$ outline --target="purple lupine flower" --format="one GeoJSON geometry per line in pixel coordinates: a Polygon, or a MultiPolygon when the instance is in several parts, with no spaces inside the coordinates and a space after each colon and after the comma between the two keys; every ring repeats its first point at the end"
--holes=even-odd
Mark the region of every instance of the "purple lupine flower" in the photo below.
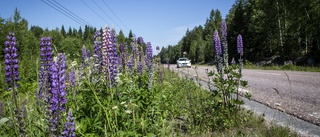
{"type": "Polygon", "coordinates": [[[18,68],[19,70],[18,61],[18,56],[16,46],[16,37],[15,37],[13,32],[9,32],[9,34],[6,38],[7,40],[5,43],[5,50],[4,48],[5,56],[5,61],[4,61],[6,66],[5,69],[6,82],[8,83],[10,89],[13,86],[18,86],[16,82],[19,80],[19,73],[18,68]]]}
{"type": "Polygon", "coordinates": [[[129,62],[128,60],[128,67],[131,71],[133,68],[133,64],[134,66],[133,61],[134,60],[130,60],[129,62]]]}
{"type": "Polygon", "coordinates": [[[52,65],[52,54],[53,56],[51,44],[51,38],[49,37],[43,37],[41,38],[40,39],[40,60],[41,64],[39,76],[39,90],[37,93],[38,98],[41,99],[42,99],[45,93],[46,95],[48,91],[51,86],[50,70],[52,65]]]}
{"type": "Polygon", "coordinates": [[[169,58],[166,58],[166,62],[168,66],[168,69],[170,69],[170,62],[169,58]]]}
{"type": "Polygon", "coordinates": [[[66,103],[66,99],[65,97],[66,93],[65,88],[66,88],[65,83],[65,73],[67,68],[65,54],[61,53],[58,53],[58,55],[57,59],[53,64],[51,68],[51,77],[52,81],[51,86],[51,95],[52,93],[50,104],[51,102],[51,109],[52,111],[61,110],[65,110],[64,105],[66,103]]]}
{"type": "Polygon", "coordinates": [[[150,69],[152,66],[152,59],[153,61],[152,53],[153,55],[152,47],[150,42],[147,42],[146,47],[146,53],[145,51],[146,55],[146,59],[145,57],[146,63],[146,64],[150,69]]]}
{"type": "Polygon", "coordinates": [[[66,97],[65,98],[66,94],[65,87],[66,89],[65,82],[65,74],[67,67],[65,61],[66,61],[65,56],[65,54],[59,53],[57,59],[53,64],[51,68],[51,81],[50,100],[49,99],[50,107],[50,114],[49,129],[53,132],[58,136],[59,132],[58,133],[60,126],[60,117],[61,111],[65,111],[66,97]]]}
{"type": "Polygon", "coordinates": [[[218,56],[222,55],[222,51],[221,47],[220,38],[218,34],[218,32],[216,29],[214,33],[214,39],[213,37],[214,41],[214,45],[216,53],[217,57],[218,56]]]}
{"type": "Polygon", "coordinates": [[[225,20],[222,20],[221,28],[222,38],[226,38],[227,36],[227,25],[225,20]]]}
{"type": "Polygon", "coordinates": [[[159,46],[156,46],[156,50],[159,51],[160,50],[159,46]]]}
{"type": "Polygon", "coordinates": [[[142,37],[138,37],[137,41],[137,45],[138,44],[140,45],[144,43],[143,38],[142,37]]]}
{"type": "Polygon", "coordinates": [[[237,37],[237,50],[240,55],[243,56],[243,45],[242,36],[239,34],[237,37]]]}
{"type": "Polygon", "coordinates": [[[76,86],[76,82],[75,69],[73,66],[70,70],[70,72],[68,74],[68,82],[71,87],[72,87],[76,86]]]}
{"type": "Polygon", "coordinates": [[[109,81],[109,61],[108,54],[109,44],[111,44],[111,41],[109,40],[111,36],[110,35],[110,31],[108,27],[106,25],[105,31],[104,29],[102,40],[103,38],[102,45],[102,63],[104,75],[107,81],[108,79],[109,81]]]}
{"type": "Polygon", "coordinates": [[[142,67],[143,67],[141,62],[138,62],[137,69],[138,74],[141,74],[142,72],[142,67]]]}
{"type": "Polygon", "coordinates": [[[84,62],[88,57],[87,54],[87,51],[84,45],[83,44],[82,51],[82,58],[84,62]]]}
{"type": "Polygon", "coordinates": [[[86,51],[87,55],[87,59],[91,57],[91,51],[89,50],[86,51]]]}
{"type": "Polygon", "coordinates": [[[115,85],[116,83],[115,77],[118,75],[118,59],[117,50],[117,46],[116,41],[117,43],[116,37],[116,33],[114,29],[112,29],[110,35],[111,36],[109,40],[110,41],[109,44],[108,54],[109,62],[109,72],[110,78],[112,85],[115,85]]]}
{"type": "Polygon", "coordinates": [[[122,58],[118,55],[117,59],[118,57],[118,63],[121,67],[123,64],[122,58]]]}
{"type": "Polygon", "coordinates": [[[67,115],[67,120],[64,125],[64,128],[62,134],[63,137],[76,137],[75,130],[75,121],[74,121],[75,119],[72,113],[72,109],[69,109],[68,116],[67,115]]]}
{"type": "Polygon", "coordinates": [[[135,44],[137,42],[136,37],[135,33],[134,35],[133,33],[132,39],[135,44]]]}
{"type": "Polygon", "coordinates": [[[105,76],[107,80],[110,80],[110,82],[113,86],[114,85],[116,84],[115,77],[117,76],[118,72],[118,57],[117,52],[116,37],[115,30],[110,30],[108,26],[107,25],[103,34],[103,63],[105,76]]]}
{"type": "Polygon", "coordinates": [[[126,45],[122,44],[120,46],[120,52],[123,53],[125,52],[125,46],[126,45]]]}
{"type": "Polygon", "coordinates": [[[145,51],[146,56],[145,58],[146,64],[148,68],[148,89],[151,90],[153,86],[152,81],[153,81],[152,70],[153,63],[153,59],[152,55],[153,55],[151,43],[149,42],[147,42],[146,47],[146,53],[145,51]]]}
{"type": "Polygon", "coordinates": [[[98,61],[100,62],[102,58],[101,44],[102,44],[101,40],[101,36],[99,31],[97,31],[96,33],[95,31],[94,40],[94,55],[96,56],[97,60],[98,61]]]}

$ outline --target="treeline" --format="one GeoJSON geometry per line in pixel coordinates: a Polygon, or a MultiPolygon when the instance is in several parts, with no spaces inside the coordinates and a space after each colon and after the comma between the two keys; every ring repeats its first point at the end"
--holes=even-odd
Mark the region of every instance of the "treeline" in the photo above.
{"type": "MultiPolygon", "coordinates": [[[[228,36],[227,36],[229,51],[229,64],[232,58],[238,59],[236,48],[236,39],[238,34],[242,34],[244,45],[244,56],[245,60],[262,65],[290,63],[301,65],[318,65],[320,62],[320,13],[320,0],[306,0],[302,1],[298,0],[290,0],[286,1],[276,0],[236,0],[229,12],[226,18],[228,36]]],[[[220,28],[222,20],[221,14],[219,10],[212,10],[204,25],[205,26],[196,26],[191,30],[187,30],[185,36],[181,39],[177,45],[170,45],[166,48],[162,48],[159,54],[163,63],[167,57],[169,58],[171,63],[175,63],[178,58],[181,57],[183,52],[187,52],[187,57],[191,59],[193,63],[211,63],[214,59],[213,39],[212,39],[214,30],[218,30],[221,37],[221,30],[220,28]]]]}
{"type": "MultiPolygon", "coordinates": [[[[4,63],[4,43],[6,40],[6,36],[8,36],[9,32],[14,32],[17,39],[18,56],[20,68],[20,77],[22,81],[31,83],[36,81],[38,76],[37,76],[40,65],[39,61],[40,49],[40,37],[51,37],[52,40],[53,52],[55,56],[58,52],[62,52],[67,55],[68,61],[80,61],[75,59],[81,59],[83,46],[93,54],[94,34],[98,30],[102,35],[102,28],[98,29],[90,26],[86,26],[83,28],[73,28],[69,27],[67,30],[62,24],[61,28],[57,28],[52,30],[42,28],[38,26],[34,26],[28,27],[28,21],[19,15],[21,14],[17,8],[11,18],[5,19],[0,17],[0,43],[2,43],[0,47],[0,61],[4,63]]],[[[121,30],[117,35],[117,41],[118,45],[122,44],[131,45],[125,43],[132,43],[133,34],[131,30],[127,38],[121,30]]],[[[1,63],[0,68],[2,68],[0,71],[1,77],[4,77],[4,70],[3,63],[1,63]]],[[[4,83],[4,78],[0,78],[0,84],[4,83]]],[[[132,49],[128,46],[125,46],[129,49],[132,49]]]]}

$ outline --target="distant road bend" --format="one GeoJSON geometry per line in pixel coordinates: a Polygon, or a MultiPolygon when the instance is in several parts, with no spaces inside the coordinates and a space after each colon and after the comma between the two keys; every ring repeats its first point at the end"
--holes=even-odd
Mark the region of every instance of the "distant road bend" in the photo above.
{"type": "MultiPolygon", "coordinates": [[[[259,70],[243,69],[243,78],[241,79],[248,81],[248,87],[242,90],[242,92],[252,92],[252,99],[268,106],[279,110],[295,116],[299,118],[314,124],[320,126],[320,72],[309,72],[287,71],[263,70],[259,70]]],[[[178,70],[191,75],[196,75],[196,71],[197,71],[199,78],[203,80],[208,80],[205,71],[206,69],[213,70],[213,66],[198,66],[197,69],[193,66],[192,68],[185,68],[173,69],[176,71],[178,70]]],[[[175,67],[175,65],[171,65],[171,67],[175,67]]]]}

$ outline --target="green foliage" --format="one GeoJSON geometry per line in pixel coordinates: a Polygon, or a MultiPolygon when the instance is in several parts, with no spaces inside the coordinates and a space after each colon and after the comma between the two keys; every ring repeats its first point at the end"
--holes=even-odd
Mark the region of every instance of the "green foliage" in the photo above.
{"type": "MultiPolygon", "coordinates": [[[[302,2],[298,0],[292,0],[288,2],[282,1],[244,0],[236,0],[226,17],[228,37],[228,53],[231,58],[228,61],[230,62],[232,58],[239,59],[236,46],[237,36],[239,34],[243,35],[244,51],[244,59],[256,63],[262,62],[271,58],[269,64],[283,64],[285,61],[292,60],[294,64],[302,66],[305,65],[319,65],[320,61],[320,43],[319,39],[320,31],[319,24],[320,17],[317,11],[320,9],[319,4],[320,0],[307,0],[302,2]],[[314,63],[308,63],[307,59],[313,59],[314,63]]],[[[195,59],[196,47],[203,50],[203,54],[198,54],[204,56],[204,62],[211,64],[214,58],[212,38],[214,30],[218,30],[221,35],[220,27],[222,18],[219,10],[212,9],[204,25],[192,29],[188,28],[186,31],[186,35],[175,45],[171,45],[171,48],[177,50],[177,52],[169,53],[170,50],[164,50],[160,52],[161,59],[170,58],[170,62],[174,62],[175,58],[182,56],[182,52],[187,51],[187,57],[192,59],[193,63],[203,62],[202,56],[200,59],[195,59]],[[198,31],[201,27],[204,31],[198,31]],[[202,36],[198,39],[196,36],[202,36]],[[196,45],[201,42],[202,44],[196,45]]]]}
{"type": "MultiPolygon", "coordinates": [[[[253,121],[252,113],[247,113],[239,109],[239,105],[244,103],[236,97],[236,99],[231,96],[240,85],[245,86],[247,83],[240,80],[241,76],[236,70],[238,66],[231,66],[225,69],[223,73],[229,77],[225,79],[217,74],[213,77],[216,89],[211,89],[210,92],[201,88],[192,80],[188,78],[182,78],[176,73],[170,71],[159,66],[152,72],[154,76],[151,80],[153,84],[151,89],[148,88],[149,80],[148,78],[149,74],[144,69],[142,74],[137,74],[136,65],[133,70],[126,70],[117,76],[117,86],[110,86],[102,73],[94,70],[91,58],[86,61],[80,61],[82,44],[92,48],[92,41],[93,33],[97,30],[86,25],[83,34],[80,26],[79,31],[73,30],[68,32],[66,37],[58,28],[49,31],[48,28],[42,32],[40,28],[34,27],[28,31],[27,21],[21,17],[17,9],[14,16],[14,21],[10,20],[6,22],[0,20],[1,37],[5,37],[9,31],[15,30],[17,35],[19,55],[20,75],[21,79],[18,93],[17,104],[20,108],[25,108],[27,113],[23,117],[23,121],[26,126],[26,134],[29,136],[48,136],[47,125],[44,108],[41,104],[45,103],[37,98],[36,93],[38,89],[39,51],[39,37],[48,36],[52,38],[54,54],[58,52],[65,52],[68,57],[68,63],[75,59],[80,65],[75,65],[78,63],[69,64],[66,66],[74,66],[77,73],[77,85],[71,87],[70,83],[66,83],[67,99],[66,110],[72,109],[76,124],[76,134],[79,136],[174,136],[203,135],[203,133],[213,134],[235,128],[237,129],[237,135],[250,135],[242,125],[252,128],[259,127],[262,129],[266,129],[261,119],[253,121]],[[160,83],[158,77],[160,69],[163,73],[163,81],[160,83]],[[89,63],[85,65],[80,63],[89,63]]],[[[183,54],[181,51],[186,51],[189,53],[188,57],[192,57],[195,62],[211,61],[210,57],[202,54],[207,52],[207,48],[212,48],[211,35],[211,30],[200,26],[186,33],[191,36],[187,36],[176,46],[170,46],[167,48],[162,48],[160,56],[163,62],[168,57],[172,63],[183,54]]],[[[12,99],[12,92],[7,90],[4,80],[4,66],[2,62],[0,65],[0,98],[4,105],[0,119],[0,134],[3,136],[19,136],[19,131],[17,130],[12,99]]],[[[219,12],[213,10],[206,25],[212,29],[219,26],[221,16],[219,12]]],[[[289,131],[275,127],[261,135],[288,135],[289,131]]],[[[61,124],[63,124],[67,116],[66,112],[63,112],[61,124]]],[[[131,30],[127,41],[132,42],[132,34],[131,30]]]]}

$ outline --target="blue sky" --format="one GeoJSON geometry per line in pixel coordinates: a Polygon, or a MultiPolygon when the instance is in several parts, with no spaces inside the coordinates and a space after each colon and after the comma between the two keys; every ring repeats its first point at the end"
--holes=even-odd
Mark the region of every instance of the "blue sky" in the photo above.
{"type": "Polygon", "coordinates": [[[63,14],[46,4],[58,3],[63,6],[86,22],[99,29],[100,27],[104,28],[105,25],[113,26],[118,33],[121,28],[127,37],[130,29],[137,37],[142,36],[145,42],[151,42],[154,49],[156,46],[165,47],[169,45],[176,45],[186,32],[187,28],[192,29],[196,26],[203,25],[209,16],[212,9],[219,9],[224,19],[235,0],[103,0],[23,0],[0,0],[0,17],[5,19],[13,16],[14,10],[17,7],[22,17],[28,20],[29,25],[36,25],[45,28],[51,29],[60,28],[63,24],[67,30],[70,26],[77,29],[81,26],[84,29],[84,26],[69,18],[63,14]]]}

